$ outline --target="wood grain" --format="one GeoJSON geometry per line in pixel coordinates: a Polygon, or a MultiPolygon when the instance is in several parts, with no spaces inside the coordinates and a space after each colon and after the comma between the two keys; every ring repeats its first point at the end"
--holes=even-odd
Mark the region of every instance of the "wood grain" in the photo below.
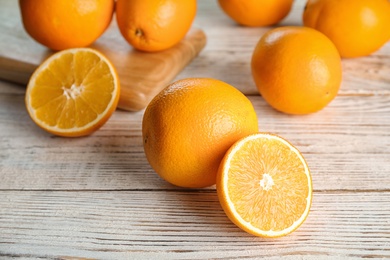
{"type": "MultiPolygon", "coordinates": [[[[137,51],[130,47],[128,43],[123,40],[116,23],[116,19],[113,19],[111,25],[105,33],[94,43],[90,47],[100,51],[107,56],[117,69],[121,85],[121,93],[118,107],[125,110],[136,111],[144,109],[153,97],[175,78],[177,74],[195,58],[204,47],[206,43],[206,35],[201,29],[193,28],[189,31],[184,39],[172,48],[164,51],[149,53],[137,51]]],[[[0,18],[0,78],[26,85],[31,75],[40,63],[49,56],[53,54],[53,52],[34,41],[27,35],[22,26],[17,1],[1,1],[0,18]]]]}
{"type": "MultiPolygon", "coordinates": [[[[263,239],[254,237],[240,230],[227,219],[218,202],[215,187],[193,190],[178,188],[160,179],[148,164],[143,151],[141,133],[143,110],[135,112],[117,110],[106,124],[91,136],[73,139],[52,136],[39,128],[30,120],[24,106],[25,87],[0,80],[0,259],[236,259],[386,259],[390,258],[390,61],[390,42],[373,55],[356,59],[343,59],[343,82],[339,95],[324,110],[311,115],[293,116],[280,113],[272,109],[258,94],[251,78],[249,60],[256,40],[271,27],[249,28],[238,26],[221,11],[216,1],[198,0],[198,13],[193,27],[200,28],[206,33],[208,42],[198,57],[182,70],[174,80],[187,77],[214,77],[230,83],[245,93],[255,107],[261,131],[276,133],[288,139],[303,153],[312,171],[314,188],[313,205],[307,221],[291,235],[278,239],[263,239]]],[[[293,9],[282,25],[301,25],[300,18],[305,0],[295,0],[293,9]]],[[[13,49],[17,51],[26,47],[15,45],[13,49]]],[[[0,0],[0,6],[9,1],[0,0]]],[[[102,37],[114,37],[109,33],[102,37]]]]}
{"type": "Polygon", "coordinates": [[[40,191],[24,192],[2,191],[0,195],[3,199],[0,202],[0,257],[21,256],[28,258],[49,258],[76,257],[100,259],[240,259],[265,257],[278,259],[285,257],[320,259],[326,257],[334,259],[342,258],[390,258],[390,224],[387,217],[390,213],[388,205],[389,192],[335,193],[331,192],[315,194],[312,209],[306,222],[294,233],[290,236],[279,239],[266,239],[256,238],[242,231],[229,221],[220,206],[215,191],[191,192],[154,191],[150,192],[139,191],[81,192],[46,192],[40,191]]]}
{"type": "MultiPolygon", "coordinates": [[[[43,131],[31,121],[24,107],[24,96],[20,94],[0,95],[0,121],[3,137],[0,141],[0,159],[0,173],[0,189],[48,189],[52,190],[63,189],[149,189],[174,188],[159,179],[147,163],[143,150],[141,130],[143,112],[133,112],[117,111],[104,127],[87,138],[67,139],[53,136],[43,131]]],[[[291,116],[280,113],[270,108],[260,96],[249,96],[258,114],[260,130],[278,134],[288,139],[303,153],[311,168],[316,190],[387,190],[390,185],[389,172],[385,170],[390,166],[390,121],[388,116],[390,112],[390,96],[375,95],[371,96],[339,96],[326,108],[318,113],[305,116],[291,116]]]]}

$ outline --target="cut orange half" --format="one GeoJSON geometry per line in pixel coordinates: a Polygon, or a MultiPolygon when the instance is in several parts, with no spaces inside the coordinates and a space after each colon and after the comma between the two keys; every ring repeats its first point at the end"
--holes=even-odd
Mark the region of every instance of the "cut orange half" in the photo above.
{"type": "Polygon", "coordinates": [[[277,237],[284,236],[294,231],[305,221],[310,209],[312,198],[312,181],[308,166],[300,152],[291,144],[282,138],[272,134],[264,133],[257,133],[246,137],[235,143],[227,152],[221,163],[217,177],[217,192],[221,205],[229,219],[239,227],[247,232],[257,236],[266,237],[277,237]]]}
{"type": "Polygon", "coordinates": [[[74,49],[68,49],[54,54],[41,64],[32,75],[28,84],[27,88],[25,101],[28,112],[34,122],[43,129],[55,135],[76,137],[90,134],[102,126],[110,117],[115,110],[119,101],[120,91],[120,86],[116,70],[109,60],[102,54],[95,50],[88,48],[76,48],[74,49]]]}

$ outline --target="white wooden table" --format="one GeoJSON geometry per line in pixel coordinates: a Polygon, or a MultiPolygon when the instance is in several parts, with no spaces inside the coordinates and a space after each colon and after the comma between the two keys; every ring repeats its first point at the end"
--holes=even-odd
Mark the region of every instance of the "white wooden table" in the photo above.
{"type": "MultiPolygon", "coordinates": [[[[118,110],[103,128],[89,137],[72,139],[56,137],[40,130],[30,119],[24,106],[25,87],[0,80],[0,259],[223,259],[232,258],[305,259],[390,258],[390,43],[371,56],[343,61],[344,75],[340,93],[330,105],[320,112],[304,116],[291,116],[277,112],[268,106],[257,92],[250,73],[250,56],[260,36],[270,28],[246,28],[238,26],[220,11],[215,0],[200,0],[195,26],[203,28],[209,38],[206,48],[177,78],[194,77],[212,77],[228,82],[244,92],[254,104],[258,115],[260,130],[280,134],[298,147],[307,160],[313,174],[314,194],[312,209],[306,222],[296,231],[289,236],[277,239],[264,239],[251,236],[233,225],[227,218],[220,207],[214,187],[192,190],[175,187],[160,179],[147,163],[142,147],[141,126],[143,112],[127,112],[118,110]]],[[[292,13],[280,24],[285,25],[301,25],[303,1],[296,1],[292,13]]]]}

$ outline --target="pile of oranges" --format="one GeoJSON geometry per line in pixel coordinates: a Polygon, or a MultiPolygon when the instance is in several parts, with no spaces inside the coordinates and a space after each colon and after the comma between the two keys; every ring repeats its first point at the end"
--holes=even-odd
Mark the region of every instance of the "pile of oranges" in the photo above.
{"type": "Polygon", "coordinates": [[[66,0],[20,0],[19,5],[23,24],[27,33],[39,43],[55,51],[59,51],[40,65],[31,77],[27,87],[25,103],[30,116],[36,124],[45,130],[53,134],[69,137],[75,137],[89,135],[101,127],[110,117],[117,107],[120,93],[120,81],[114,64],[97,50],[85,47],[90,45],[98,39],[109,27],[115,14],[120,33],[131,46],[140,51],[149,52],[163,51],[172,47],[181,41],[189,30],[196,15],[196,0],[150,0],[146,1],[140,0],[66,0]]]}
{"type": "Polygon", "coordinates": [[[179,42],[185,35],[189,29],[195,17],[196,11],[196,0],[183,0],[179,1],[169,0],[162,1],[156,0],[143,1],[139,0],[134,1],[122,0],[87,0],[81,1],[71,0],[67,1],[57,0],[20,0],[19,3],[24,27],[29,35],[38,42],[54,50],[61,50],[78,47],[86,47],[98,39],[110,25],[114,13],[116,13],[117,24],[121,33],[128,43],[136,49],[144,51],[160,51],[171,47],[179,42]]]}
{"type": "MultiPolygon", "coordinates": [[[[251,101],[234,87],[220,80],[200,78],[189,78],[172,83],[154,97],[145,110],[142,125],[143,144],[146,157],[152,167],[159,176],[174,185],[189,188],[201,188],[216,184],[218,197],[225,213],[237,226],[254,235],[265,237],[277,237],[289,234],[304,222],[310,210],[313,190],[310,170],[302,154],[289,141],[273,134],[259,132],[257,116],[251,101]]],[[[39,0],[19,0],[25,30],[38,42],[54,50],[62,50],[43,62],[31,77],[26,93],[26,105],[31,118],[42,128],[53,134],[64,136],[79,136],[91,134],[104,124],[115,110],[118,102],[120,85],[114,65],[105,57],[95,50],[83,47],[90,45],[108,28],[115,12],[119,30],[128,43],[138,50],[149,52],[164,50],[173,46],[183,38],[190,28],[196,13],[196,0],[89,0],[81,1],[39,0]]],[[[324,108],[336,97],[342,81],[341,59],[369,55],[383,46],[390,38],[390,2],[386,0],[308,0],[303,13],[303,26],[284,26],[269,30],[260,39],[254,49],[251,61],[253,79],[262,97],[276,110],[290,114],[306,114],[316,112],[324,108]]],[[[293,0],[218,0],[222,10],[235,21],[243,26],[267,26],[276,24],[289,14],[293,0]]]]}
{"type": "MultiPolygon", "coordinates": [[[[304,27],[297,27],[285,26],[268,31],[260,40],[253,53],[252,60],[252,74],[258,90],[264,99],[275,109],[285,113],[294,114],[306,114],[316,112],[322,109],[332,101],[340,88],[342,77],[341,58],[350,58],[368,55],[378,50],[390,39],[390,2],[386,0],[359,0],[355,1],[343,0],[308,0],[304,9],[302,18],[304,27]]],[[[253,26],[275,25],[287,16],[293,4],[293,0],[262,1],[250,0],[218,0],[221,7],[227,15],[241,25],[253,26]]]]}

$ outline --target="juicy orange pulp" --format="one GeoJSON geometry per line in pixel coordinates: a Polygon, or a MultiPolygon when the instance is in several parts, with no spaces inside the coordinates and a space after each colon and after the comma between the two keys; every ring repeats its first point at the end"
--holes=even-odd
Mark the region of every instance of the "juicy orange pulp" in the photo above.
{"type": "Polygon", "coordinates": [[[217,191],[221,204],[227,215],[237,226],[254,235],[266,237],[277,237],[289,234],[301,225],[308,215],[312,198],[312,184],[310,172],[307,164],[300,152],[292,145],[285,140],[275,135],[263,133],[258,133],[244,138],[233,145],[226,154],[220,166],[217,178],[217,191]]]}
{"type": "Polygon", "coordinates": [[[32,76],[27,87],[26,98],[26,105],[31,118],[41,127],[51,133],[64,136],[78,136],[90,134],[104,124],[115,110],[119,99],[119,81],[114,67],[102,54],[94,50],[86,48],[67,49],[66,50],[56,53],[39,66],[32,76]]]}

